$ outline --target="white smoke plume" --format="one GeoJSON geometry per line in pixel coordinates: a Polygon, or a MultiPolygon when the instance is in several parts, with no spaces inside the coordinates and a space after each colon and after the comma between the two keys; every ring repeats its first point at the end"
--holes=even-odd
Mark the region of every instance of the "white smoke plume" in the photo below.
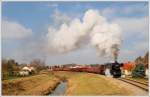
{"type": "Polygon", "coordinates": [[[80,42],[88,36],[91,44],[92,46],[96,47],[97,51],[99,55],[106,55],[110,56],[115,55],[117,55],[113,52],[118,53],[120,45],[121,45],[121,31],[119,25],[118,25],[114,23],[109,23],[106,19],[106,18],[100,15],[99,11],[95,10],[89,10],[87,11],[86,11],[83,17],[82,22],[81,20],[76,18],[77,19],[72,20],[68,25],[64,23],[64,24],[61,25],[59,29],[56,29],[52,27],[49,28],[47,36],[48,38],[48,42],[50,49],[54,48],[53,49],[61,53],[68,52],[75,49],[79,47],[80,42]]]}

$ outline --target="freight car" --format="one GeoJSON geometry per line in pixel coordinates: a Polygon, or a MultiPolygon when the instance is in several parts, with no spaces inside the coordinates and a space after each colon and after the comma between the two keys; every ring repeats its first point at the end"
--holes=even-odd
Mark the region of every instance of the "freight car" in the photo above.
{"type": "Polygon", "coordinates": [[[97,66],[90,66],[82,70],[84,71],[81,72],[86,72],[100,74],[104,74],[104,65],[99,65],[97,66]]]}
{"type": "Polygon", "coordinates": [[[76,66],[72,67],[66,66],[62,67],[58,66],[55,66],[51,69],[54,71],[68,71],[81,72],[86,72],[100,74],[104,74],[105,68],[105,66],[104,65],[90,66],[86,65],[88,66],[76,66]]]}

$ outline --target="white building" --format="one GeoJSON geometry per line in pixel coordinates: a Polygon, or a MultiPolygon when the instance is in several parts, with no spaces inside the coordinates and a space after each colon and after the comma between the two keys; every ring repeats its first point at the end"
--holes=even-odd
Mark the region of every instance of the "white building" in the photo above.
{"type": "Polygon", "coordinates": [[[27,76],[31,73],[35,71],[35,68],[30,66],[27,66],[23,67],[21,71],[18,73],[22,76],[27,76]]]}
{"type": "Polygon", "coordinates": [[[150,77],[149,76],[149,71],[147,67],[145,71],[146,78],[150,77]]]}

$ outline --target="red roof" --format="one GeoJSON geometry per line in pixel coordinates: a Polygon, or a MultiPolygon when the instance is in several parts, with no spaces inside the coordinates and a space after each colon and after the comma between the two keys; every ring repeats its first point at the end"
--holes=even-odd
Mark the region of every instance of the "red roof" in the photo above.
{"type": "Polygon", "coordinates": [[[126,62],[128,63],[123,63],[123,69],[128,70],[130,70],[134,68],[135,64],[134,62],[126,62]]]}

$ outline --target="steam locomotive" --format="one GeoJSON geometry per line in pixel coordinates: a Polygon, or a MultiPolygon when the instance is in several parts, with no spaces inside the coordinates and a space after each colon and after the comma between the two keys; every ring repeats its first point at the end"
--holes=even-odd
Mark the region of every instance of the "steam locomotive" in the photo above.
{"type": "Polygon", "coordinates": [[[116,60],[113,64],[112,62],[111,70],[111,74],[112,74],[114,78],[118,78],[121,77],[121,71],[120,67],[124,64],[118,63],[116,60]]]}

